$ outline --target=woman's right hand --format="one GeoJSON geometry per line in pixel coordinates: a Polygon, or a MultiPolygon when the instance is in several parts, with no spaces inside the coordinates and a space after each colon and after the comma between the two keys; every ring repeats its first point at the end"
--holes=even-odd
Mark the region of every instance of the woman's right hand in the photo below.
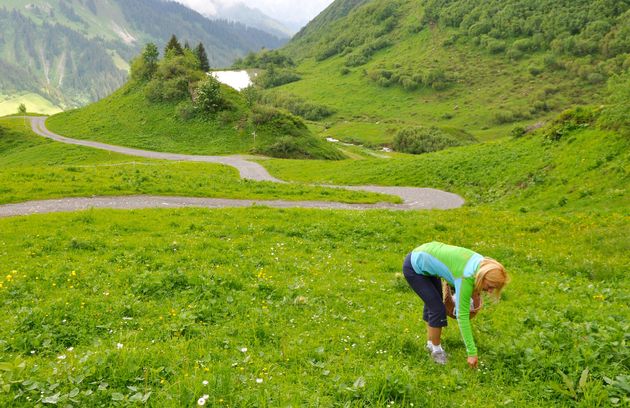
{"type": "Polygon", "coordinates": [[[468,364],[470,367],[471,368],[477,368],[478,362],[478,357],[476,356],[469,356],[467,359],[468,364]]]}

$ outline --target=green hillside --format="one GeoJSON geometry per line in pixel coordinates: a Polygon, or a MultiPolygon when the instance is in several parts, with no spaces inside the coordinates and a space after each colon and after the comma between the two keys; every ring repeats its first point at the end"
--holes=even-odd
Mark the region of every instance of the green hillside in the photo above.
{"type": "Polygon", "coordinates": [[[261,153],[278,157],[259,162],[287,184],[241,180],[234,169],[214,164],[147,160],[56,142],[34,135],[23,118],[0,118],[0,204],[67,196],[159,194],[238,198],[370,202],[395,198],[314,186],[321,183],[429,187],[458,193],[467,200],[461,209],[427,211],[279,209],[265,207],[107,210],[19,216],[0,221],[0,406],[293,407],[430,407],[630,407],[630,280],[628,276],[630,245],[630,72],[628,68],[628,1],[456,0],[336,0],[283,50],[250,54],[237,63],[262,69],[255,88],[239,93],[206,76],[195,53],[173,44],[161,59],[150,44],[131,64],[130,81],[111,95],[90,106],[52,116],[46,126],[62,135],[154,150],[200,154],[261,153]],[[419,244],[435,240],[465,247],[503,262],[512,279],[497,302],[484,295],[484,308],[471,322],[479,357],[479,369],[470,369],[457,321],[451,320],[441,336],[448,364],[434,364],[427,352],[421,302],[400,273],[404,256],[419,244]],[[323,135],[372,146],[366,147],[322,142],[323,135]],[[425,153],[376,152],[382,144],[425,153]]]}
{"type": "Polygon", "coordinates": [[[155,0],[122,1],[118,0],[52,0],[44,2],[34,2],[26,0],[6,0],[0,6],[0,94],[17,95],[25,92],[38,94],[52,103],[65,109],[84,105],[102,98],[120,87],[126,81],[130,60],[149,42],[164,45],[172,33],[194,46],[201,42],[207,47],[209,60],[213,67],[227,66],[235,59],[249,51],[277,47],[286,41],[262,31],[231,22],[208,19],[178,3],[155,0]]]}
{"type": "Polygon", "coordinates": [[[138,158],[80,146],[62,144],[35,135],[22,118],[0,118],[0,204],[15,203],[32,200],[71,197],[136,195],[140,194],[195,197],[231,198],[334,201],[353,203],[399,202],[398,197],[362,192],[302,185],[295,185],[241,180],[237,169],[222,165],[206,163],[173,162],[138,158]]]}
{"type": "Polygon", "coordinates": [[[602,103],[607,79],[630,67],[629,2],[563,1],[559,2],[515,0],[507,2],[425,1],[386,0],[363,2],[336,1],[279,52],[295,61],[298,80],[267,91],[282,99],[293,95],[326,107],[337,113],[325,119],[326,135],[348,140],[347,134],[356,126],[352,139],[361,141],[363,129],[370,127],[381,136],[382,144],[389,144],[398,130],[417,125],[464,129],[480,139],[491,139],[509,132],[515,126],[527,126],[546,121],[575,104],[602,103]]]}
{"type": "Polygon", "coordinates": [[[535,210],[607,211],[627,213],[630,200],[630,138],[615,131],[597,128],[597,114],[588,109],[579,108],[564,114],[547,127],[519,138],[508,138],[416,156],[407,155],[388,160],[374,159],[303,163],[276,160],[263,163],[278,178],[312,183],[364,185],[368,184],[433,187],[460,193],[470,205],[481,205],[524,212],[535,210]],[[561,137],[554,136],[558,130],[562,129],[561,137]]]}
{"type": "Polygon", "coordinates": [[[179,49],[180,55],[169,53],[158,62],[156,54],[148,57],[146,53],[134,60],[130,82],[111,95],[87,107],[54,115],[47,122],[50,129],[60,134],[75,138],[96,140],[108,143],[151,150],[206,155],[244,153],[257,153],[277,157],[335,159],[344,157],[334,147],[315,137],[300,119],[284,111],[248,100],[246,95],[220,83],[200,70],[199,61],[191,51],[179,49]]]}

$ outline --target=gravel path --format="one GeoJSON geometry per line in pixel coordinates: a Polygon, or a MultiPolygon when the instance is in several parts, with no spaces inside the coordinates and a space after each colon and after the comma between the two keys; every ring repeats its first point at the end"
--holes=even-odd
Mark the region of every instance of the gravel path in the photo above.
{"type": "MultiPolygon", "coordinates": [[[[39,213],[68,212],[93,208],[134,209],[149,208],[171,208],[194,207],[217,208],[235,207],[264,206],[275,208],[307,208],[361,210],[370,209],[406,210],[429,209],[449,209],[461,207],[465,202],[460,196],[439,190],[427,188],[368,186],[340,186],[326,185],[325,187],[380,193],[399,196],[404,200],[402,204],[381,203],[373,204],[350,204],[334,202],[266,200],[211,199],[207,198],[185,197],[137,196],[72,198],[32,201],[16,204],[0,205],[0,217],[7,217],[39,213]]],[[[85,146],[134,156],[167,160],[220,163],[238,168],[242,178],[260,181],[285,182],[272,176],[259,164],[246,160],[246,156],[202,156],[157,152],[123,147],[85,140],[73,139],[58,135],[48,130],[45,126],[46,117],[29,117],[34,132],[42,136],[64,143],[85,146]]]]}

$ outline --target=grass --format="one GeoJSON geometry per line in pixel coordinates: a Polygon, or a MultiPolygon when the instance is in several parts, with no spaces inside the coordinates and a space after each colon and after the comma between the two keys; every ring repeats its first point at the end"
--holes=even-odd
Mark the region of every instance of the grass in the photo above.
{"type": "Polygon", "coordinates": [[[285,137],[301,149],[302,154],[290,157],[306,158],[310,157],[319,158],[342,157],[336,150],[311,134],[307,128],[298,128],[287,115],[278,112],[275,116],[272,112],[253,115],[243,96],[225,85],[221,85],[221,92],[234,109],[221,111],[208,119],[197,117],[186,120],[177,115],[176,103],[159,103],[147,101],[141,84],[128,83],[113,94],[100,101],[83,108],[66,112],[53,116],[47,120],[47,125],[51,131],[73,138],[96,140],[107,143],[155,151],[205,155],[219,155],[265,151],[285,137]],[[263,123],[256,125],[252,116],[257,116],[263,123]]]}
{"type": "Polygon", "coordinates": [[[575,131],[557,142],[551,142],[540,132],[516,140],[508,138],[419,156],[398,155],[392,160],[373,159],[359,160],[300,162],[285,160],[270,160],[263,164],[274,176],[287,180],[314,183],[345,184],[376,184],[441,188],[462,195],[470,205],[489,205],[494,208],[509,208],[523,211],[560,209],[610,211],[621,211],[627,214],[628,186],[629,139],[616,133],[592,128],[575,131]]]}
{"type": "Polygon", "coordinates": [[[174,162],[142,159],[78,146],[65,145],[42,138],[25,129],[23,119],[0,119],[0,131],[4,131],[0,140],[0,204],[27,201],[27,200],[98,195],[122,195],[149,194],[203,197],[332,201],[373,203],[381,201],[390,202],[400,202],[400,198],[386,195],[298,185],[241,180],[237,169],[217,164],[174,162]]]}
{"type": "Polygon", "coordinates": [[[598,217],[516,213],[485,208],[405,213],[375,211],[363,212],[254,209],[220,210],[163,210],[125,211],[95,210],[71,214],[52,214],[0,220],[2,295],[0,346],[1,405],[33,406],[45,401],[76,406],[123,406],[145,399],[148,406],[165,407],[191,406],[206,393],[210,406],[459,406],[606,406],[615,401],[627,401],[628,361],[627,335],[629,327],[627,264],[627,217],[612,215],[598,217]],[[482,364],[478,373],[467,369],[463,344],[455,324],[445,331],[444,345],[452,358],[446,367],[433,365],[424,351],[424,338],[419,301],[398,273],[404,255],[418,243],[435,239],[461,244],[503,261],[514,278],[500,303],[487,302],[487,309],[473,321],[482,364]]]}
{"type": "MultiPolygon", "coordinates": [[[[97,210],[0,219],[0,406],[192,406],[202,397],[208,406],[425,407],[485,406],[568,407],[626,406],[630,404],[628,252],[628,170],[630,138],[589,125],[570,126],[570,114],[551,139],[549,128],[517,139],[506,138],[414,157],[395,153],[388,159],[373,159],[354,146],[346,149],[360,160],[327,161],[271,160],[264,163],[277,177],[308,183],[404,185],[441,188],[463,194],[469,205],[458,210],[401,212],[249,209],[97,210]],[[467,368],[465,350],[454,321],[444,332],[444,345],[451,358],[447,366],[433,365],[424,349],[425,337],[421,316],[421,304],[400,275],[402,259],[413,247],[433,239],[470,248],[504,262],[513,279],[499,303],[486,302],[486,309],[472,322],[482,365],[477,372],[467,368]]],[[[373,200],[378,196],[288,184],[241,182],[234,170],[217,165],[142,160],[129,164],[129,157],[43,140],[25,129],[22,119],[0,119],[0,198],[6,202],[66,195],[113,194],[167,194],[246,198],[373,200]]],[[[180,124],[160,106],[146,107],[135,94],[121,90],[118,97],[50,120],[56,127],[88,138],[96,132],[108,142],[147,148],[199,152],[220,149],[201,132],[202,124],[180,124]],[[172,138],[163,137],[166,129],[174,132],[172,138]]],[[[379,106],[369,108],[355,123],[370,122],[379,106]]],[[[374,91],[358,82],[357,92],[348,93],[348,104],[359,94],[374,91]]],[[[376,140],[379,134],[368,125],[363,132],[376,140]]],[[[400,123],[392,116],[385,126],[396,126],[400,123]]],[[[311,129],[326,129],[324,124],[311,124],[311,129]]],[[[397,110],[395,98],[387,109],[397,110]]]]}
{"type": "MultiPolygon", "coordinates": [[[[280,51],[298,61],[296,70],[303,79],[277,88],[277,92],[293,95],[334,109],[337,113],[326,120],[334,127],[348,128],[367,143],[391,143],[393,135],[390,129],[416,125],[446,127],[466,130],[482,141],[499,138],[515,126],[525,126],[550,119],[559,112],[575,104],[598,103],[604,99],[604,83],[592,84],[574,73],[545,66],[545,60],[549,52],[528,52],[519,59],[511,59],[502,52],[493,55],[471,39],[464,39],[467,31],[435,25],[421,25],[424,5],[411,1],[383,1],[356,8],[350,15],[320,27],[313,27],[310,34],[293,40],[280,51]],[[414,90],[406,90],[399,84],[381,86],[369,77],[378,69],[411,76],[432,70],[444,73],[450,78],[448,88],[437,91],[426,85],[414,90]],[[366,44],[385,39],[390,45],[369,56],[364,64],[347,67],[346,62],[359,50],[364,39],[366,44]],[[387,5],[398,10],[395,27],[383,33],[381,25],[373,23],[378,8],[387,5]],[[318,55],[336,41],[346,39],[347,43],[337,55],[318,61],[318,55]],[[377,128],[377,122],[391,124],[377,128]],[[363,131],[368,124],[372,125],[371,129],[363,131]],[[538,67],[538,71],[531,71],[533,66],[538,67]]],[[[594,69],[594,60],[586,58],[578,62],[594,69]]]]}
{"type": "Polygon", "coordinates": [[[13,115],[17,114],[19,105],[23,103],[30,112],[35,112],[43,114],[54,114],[62,111],[62,109],[39,95],[32,93],[26,93],[26,94],[7,96],[0,95],[0,116],[13,115]]]}

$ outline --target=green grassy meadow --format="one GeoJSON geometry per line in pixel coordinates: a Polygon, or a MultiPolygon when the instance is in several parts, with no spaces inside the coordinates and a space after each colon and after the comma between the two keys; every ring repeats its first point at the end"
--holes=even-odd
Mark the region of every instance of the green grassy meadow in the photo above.
{"type": "Polygon", "coordinates": [[[375,211],[363,212],[253,209],[241,210],[167,210],[121,211],[95,210],[72,214],[51,214],[0,220],[2,271],[1,385],[0,404],[16,405],[129,406],[137,404],[160,407],[192,406],[205,394],[210,406],[460,406],[609,406],[615,401],[624,401],[628,377],[628,321],[627,238],[627,218],[615,214],[601,217],[524,214],[480,208],[406,213],[375,211]],[[489,302],[473,324],[482,363],[479,371],[469,370],[456,323],[446,330],[444,343],[451,360],[445,367],[432,364],[423,348],[425,341],[420,302],[399,274],[402,257],[419,242],[435,240],[460,243],[503,261],[514,279],[500,303],[489,302]]]}
{"type": "Polygon", "coordinates": [[[338,184],[376,184],[441,188],[462,195],[469,205],[483,205],[495,208],[524,211],[543,210],[619,211],[628,215],[628,185],[630,154],[629,139],[615,132],[584,128],[572,132],[559,141],[551,141],[541,132],[527,135],[519,139],[509,138],[422,155],[399,155],[389,160],[377,159],[301,162],[289,160],[270,160],[263,163],[273,175],[282,179],[313,183],[338,184]]]}
{"type": "Polygon", "coordinates": [[[45,139],[32,133],[29,124],[22,119],[0,119],[0,158],[2,162],[0,169],[0,204],[20,202],[28,200],[99,195],[130,195],[143,194],[203,197],[329,201],[372,203],[379,202],[400,202],[400,198],[386,195],[309,186],[301,184],[293,185],[241,180],[237,170],[231,167],[207,163],[180,163],[139,158],[77,146],[66,145],[45,139]]]}
{"type": "MultiPolygon", "coordinates": [[[[374,183],[439,187],[462,193],[470,204],[459,210],[402,212],[248,209],[202,210],[99,210],[0,219],[1,310],[0,355],[0,406],[194,406],[201,397],[209,406],[432,407],[468,405],[497,406],[623,406],[628,403],[628,288],[627,139],[613,132],[580,127],[554,143],[538,134],[452,149],[416,157],[402,155],[380,160],[347,160],[328,164],[318,161],[264,161],[275,174],[297,181],[374,183]],[[445,367],[434,365],[423,348],[425,341],[420,302],[399,273],[403,256],[415,246],[434,239],[468,247],[504,262],[513,279],[498,304],[486,299],[486,309],[472,323],[482,363],[476,372],[467,367],[464,348],[455,321],[445,332],[444,343],[451,360],[445,367]],[[475,157],[491,158],[486,165],[475,157]]],[[[129,157],[55,143],[26,132],[20,119],[3,119],[2,184],[23,189],[8,202],[62,195],[151,193],[179,185],[171,194],[192,194],[196,183],[205,184],[199,195],[246,197],[293,197],[308,187],[239,182],[234,171],[218,166],[143,161],[128,165],[129,157]],[[113,187],[137,176],[147,177],[142,189],[117,190],[113,187]]]]}
{"type": "Polygon", "coordinates": [[[186,88],[178,99],[169,98],[169,85],[188,84],[168,75],[178,59],[164,58],[150,79],[138,75],[151,64],[142,57],[132,64],[132,81],[101,102],[50,117],[46,126],[61,135],[151,150],[198,154],[262,153],[261,146],[288,158],[258,161],[286,184],[240,180],[237,170],[223,165],[149,160],[54,142],[35,135],[23,118],[0,118],[0,205],[49,198],[144,194],[228,198],[341,201],[354,203],[401,202],[397,197],[312,186],[318,184],[432,187],[459,194],[467,201],[460,209],[415,211],[242,208],[110,210],[104,209],[0,218],[0,407],[320,407],[324,408],[369,407],[630,407],[630,238],[630,144],[627,102],[629,85],[623,16],[612,13],[615,3],[555,3],[510,1],[511,7],[494,7],[501,2],[432,1],[421,3],[404,0],[339,0],[283,50],[296,64],[274,52],[261,52],[262,57],[278,60],[275,75],[302,79],[268,90],[256,89],[242,95],[221,86],[223,110],[194,107],[192,99],[205,96],[186,88]],[[435,365],[427,352],[421,302],[400,274],[403,259],[415,246],[434,240],[469,248],[504,263],[512,279],[498,302],[489,299],[472,324],[480,361],[479,370],[470,369],[457,323],[452,320],[442,336],[449,364],[435,365]],[[408,126],[436,126],[449,135],[478,138],[476,143],[419,155],[377,151],[408,126]],[[269,103],[291,104],[321,118],[307,122],[260,102],[276,93],[269,103]],[[520,38],[519,14],[533,11],[527,38],[520,38]],[[550,46],[541,35],[558,26],[550,46]],[[323,142],[323,136],[362,146],[323,142]],[[570,28],[589,24],[582,34],[570,28]],[[149,101],[152,89],[163,94],[149,101]],[[603,85],[610,76],[608,98],[603,85]],[[426,17],[425,10],[443,14],[426,17]]]}

